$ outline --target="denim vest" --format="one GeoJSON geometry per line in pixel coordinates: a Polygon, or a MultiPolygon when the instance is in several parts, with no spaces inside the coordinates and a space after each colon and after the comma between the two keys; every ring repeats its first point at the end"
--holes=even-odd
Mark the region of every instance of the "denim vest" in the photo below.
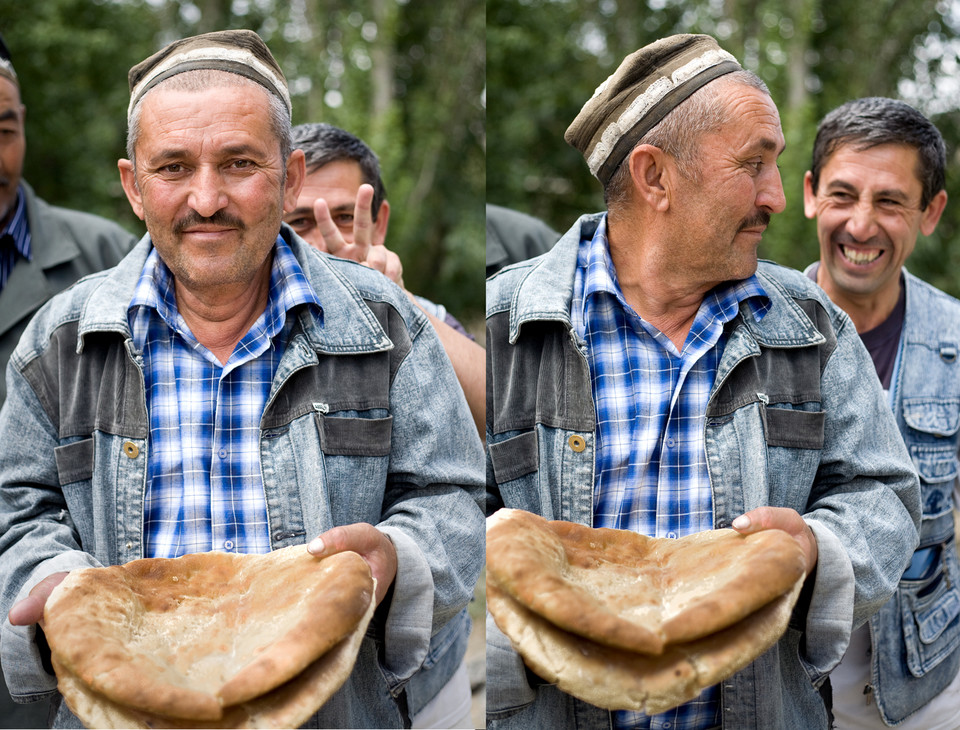
{"type": "MultiPolygon", "coordinates": [[[[482,448],[462,392],[434,330],[397,287],[366,267],[321,255],[284,227],[283,233],[324,306],[321,320],[302,307],[279,365],[260,424],[260,459],[272,549],[306,542],[332,526],[367,521],[386,533],[397,549],[398,571],[387,600],[377,608],[350,678],[307,725],[314,727],[401,727],[450,677],[462,658],[471,622],[465,612],[483,562],[482,448]]],[[[118,564],[142,557],[144,500],[149,442],[141,354],[134,350],[126,321],[126,306],[151,244],[147,236],[115,269],[86,279],[48,303],[30,323],[8,366],[8,398],[0,412],[0,584],[3,615],[44,576],[81,567],[118,564]]],[[[57,698],[55,677],[45,671],[33,627],[15,627],[4,620],[0,633],[3,670],[12,695],[22,700],[57,698]]],[[[79,725],[64,705],[56,718],[57,727],[79,725]]]]}
{"type": "MultiPolygon", "coordinates": [[[[727,527],[741,513],[762,505],[790,507],[802,514],[817,538],[819,557],[787,629],[776,646],[721,684],[723,727],[738,730],[827,728],[827,713],[818,689],[843,655],[853,625],[862,623],[889,599],[916,544],[920,510],[917,479],[867,354],[849,319],[815,285],[798,273],[764,262],[757,271],[773,305],[761,323],[739,315],[732,322],[705,418],[705,443],[717,528],[727,527]]],[[[592,236],[601,217],[583,216],[548,254],[502,270],[487,283],[487,512],[505,506],[588,525],[593,523],[595,412],[584,345],[573,332],[569,315],[577,251],[581,238],[592,236]]],[[[487,708],[489,728],[612,728],[611,714],[565,694],[531,674],[489,615],[487,621],[487,708]]]]}
{"type": "Polygon", "coordinates": [[[958,476],[958,451],[960,436],[960,302],[905,272],[906,312],[897,363],[891,383],[891,400],[897,423],[920,478],[923,507],[918,558],[929,555],[930,565],[904,575],[893,598],[870,619],[872,650],[871,678],[876,703],[886,724],[897,724],[938,695],[954,678],[960,666],[960,577],[953,521],[953,489],[958,476]]]}

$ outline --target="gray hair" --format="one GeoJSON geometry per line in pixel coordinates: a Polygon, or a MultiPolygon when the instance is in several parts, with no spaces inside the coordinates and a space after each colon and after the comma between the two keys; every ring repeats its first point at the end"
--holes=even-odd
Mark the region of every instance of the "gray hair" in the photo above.
{"type": "Polygon", "coordinates": [[[126,154],[136,170],[135,150],[141,131],[142,104],[145,98],[158,89],[170,89],[182,91],[198,92],[213,88],[228,87],[257,88],[268,96],[271,128],[279,144],[284,168],[293,149],[290,114],[283,100],[256,82],[236,74],[219,70],[199,69],[178,74],[167,79],[151,89],[142,96],[131,111],[128,122],[126,154]]]}
{"type": "MultiPolygon", "coordinates": [[[[655,126],[640,139],[636,146],[651,145],[660,149],[673,158],[681,175],[691,181],[699,181],[701,172],[699,165],[700,142],[704,134],[716,131],[731,120],[725,92],[728,84],[744,85],[758,90],[770,97],[769,87],[755,74],[747,70],[737,70],[708,83],[671,111],[655,126]]],[[[628,156],[613,175],[604,190],[605,206],[611,211],[620,210],[628,200],[631,183],[628,156]]]]}

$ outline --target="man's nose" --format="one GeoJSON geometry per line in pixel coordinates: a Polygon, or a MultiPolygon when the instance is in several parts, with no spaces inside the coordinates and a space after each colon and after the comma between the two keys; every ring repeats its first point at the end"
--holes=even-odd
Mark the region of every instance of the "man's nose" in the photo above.
{"type": "Polygon", "coordinates": [[[227,206],[227,198],[222,177],[218,169],[201,165],[195,172],[191,181],[190,192],[188,198],[188,205],[201,216],[208,217],[227,206]]]}
{"type": "Polygon", "coordinates": [[[863,242],[868,240],[877,234],[877,228],[876,213],[872,204],[868,201],[858,201],[852,208],[846,226],[847,233],[852,236],[855,240],[863,242]]]}
{"type": "Polygon", "coordinates": [[[767,210],[771,213],[779,213],[785,210],[786,203],[779,168],[773,166],[769,174],[765,175],[758,192],[756,204],[759,208],[767,210]]]}

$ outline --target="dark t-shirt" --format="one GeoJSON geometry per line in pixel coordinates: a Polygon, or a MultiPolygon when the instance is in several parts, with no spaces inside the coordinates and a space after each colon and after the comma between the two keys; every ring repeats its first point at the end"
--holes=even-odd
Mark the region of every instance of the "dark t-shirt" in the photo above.
{"type": "MultiPolygon", "coordinates": [[[[876,371],[884,389],[889,391],[905,314],[905,289],[902,273],[900,279],[900,295],[897,303],[893,310],[886,320],[876,327],[866,332],[860,333],[860,338],[867,349],[873,360],[876,371]]],[[[819,267],[819,262],[810,269],[808,277],[815,281],[819,267]]]]}

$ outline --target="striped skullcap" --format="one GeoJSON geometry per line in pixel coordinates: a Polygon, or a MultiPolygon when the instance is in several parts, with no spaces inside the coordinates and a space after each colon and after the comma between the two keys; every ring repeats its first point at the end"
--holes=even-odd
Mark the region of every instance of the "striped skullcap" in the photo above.
{"type": "Polygon", "coordinates": [[[7,79],[19,88],[19,82],[14,68],[12,62],[9,51],[1,35],[0,38],[0,77],[7,79]]]}
{"type": "Polygon", "coordinates": [[[267,47],[257,34],[249,30],[228,30],[209,33],[175,41],[132,68],[128,74],[131,96],[128,111],[128,121],[135,106],[145,93],[164,80],[183,72],[202,69],[220,70],[240,75],[257,82],[284,101],[288,112],[293,113],[288,88],[282,71],[267,47]]]}
{"type": "Polygon", "coordinates": [[[681,34],[657,40],[626,57],[615,72],[598,87],[565,132],[565,140],[583,154],[591,172],[605,187],[619,166],[642,137],[664,118],[666,114],[706,84],[722,75],[742,69],[740,65],[732,55],[720,48],[715,39],[707,35],[681,34]]]}

